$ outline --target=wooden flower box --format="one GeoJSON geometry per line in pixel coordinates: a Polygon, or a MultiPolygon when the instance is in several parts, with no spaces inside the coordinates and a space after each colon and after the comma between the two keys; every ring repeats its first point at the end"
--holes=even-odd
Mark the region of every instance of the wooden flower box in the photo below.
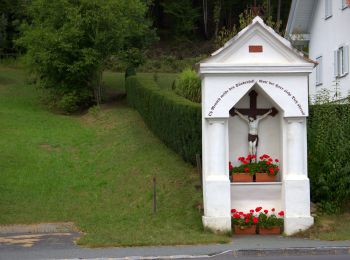
{"type": "Polygon", "coordinates": [[[248,227],[244,227],[235,225],[234,228],[234,233],[238,235],[252,235],[256,234],[256,225],[252,225],[248,227]]]}
{"type": "Polygon", "coordinates": [[[256,180],[255,178],[256,182],[276,182],[277,176],[278,175],[269,175],[266,173],[257,173],[255,174],[256,180]]]}
{"type": "Polygon", "coordinates": [[[231,182],[253,182],[253,176],[249,174],[245,173],[233,173],[231,176],[231,182]]]}
{"type": "Polygon", "coordinates": [[[267,228],[259,227],[259,234],[262,235],[277,235],[281,234],[281,227],[277,226],[271,228],[267,228]]]}

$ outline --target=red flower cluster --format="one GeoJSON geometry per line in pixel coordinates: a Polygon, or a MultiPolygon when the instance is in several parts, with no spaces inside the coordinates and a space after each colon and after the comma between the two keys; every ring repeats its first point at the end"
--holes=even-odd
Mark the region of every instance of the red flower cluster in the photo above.
{"type": "Polygon", "coordinates": [[[273,160],[268,154],[263,154],[263,155],[259,157],[262,162],[266,164],[269,175],[274,175],[278,173],[280,169],[279,168],[277,164],[279,163],[279,160],[277,159],[273,160]]]}
{"type": "Polygon", "coordinates": [[[235,209],[231,209],[231,212],[233,224],[240,226],[250,226],[254,224],[256,224],[260,225],[264,227],[278,226],[282,226],[283,225],[283,221],[284,211],[280,211],[278,214],[279,218],[275,214],[275,208],[271,208],[271,212],[270,214],[268,209],[264,209],[260,206],[250,210],[249,213],[239,212],[235,209]]]}
{"type": "Polygon", "coordinates": [[[229,164],[229,170],[231,176],[231,174],[240,173],[244,173],[248,174],[253,175],[257,173],[266,173],[273,176],[277,174],[279,171],[279,165],[277,164],[280,160],[276,159],[275,160],[268,155],[267,154],[263,154],[263,155],[259,157],[260,161],[252,160],[257,158],[256,157],[255,155],[247,155],[246,157],[242,156],[237,158],[241,164],[240,166],[233,167],[232,163],[230,161],[229,164]]]}
{"type": "Polygon", "coordinates": [[[257,224],[258,222],[258,217],[254,216],[254,210],[250,210],[250,212],[249,213],[237,212],[237,210],[235,209],[231,209],[231,210],[233,221],[235,224],[246,225],[257,224]]]}
{"type": "Polygon", "coordinates": [[[251,154],[247,155],[246,157],[238,157],[238,160],[243,164],[249,164],[247,163],[251,162],[252,159],[256,159],[256,156],[254,155],[249,155],[251,154]]]}

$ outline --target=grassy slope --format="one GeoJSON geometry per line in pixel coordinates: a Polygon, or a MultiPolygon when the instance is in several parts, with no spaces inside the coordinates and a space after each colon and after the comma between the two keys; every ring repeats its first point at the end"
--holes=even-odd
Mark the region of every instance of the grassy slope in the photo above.
{"type": "Polygon", "coordinates": [[[349,208],[347,208],[347,211],[341,214],[337,215],[322,215],[318,216],[315,220],[315,224],[309,229],[299,233],[295,235],[298,237],[304,237],[312,239],[329,240],[350,240],[350,215],[349,208]]]}
{"type": "MultiPolygon", "coordinates": [[[[33,87],[24,83],[24,73],[18,70],[0,67],[0,116],[1,120],[0,135],[1,154],[0,159],[0,189],[1,193],[0,206],[0,224],[45,222],[54,221],[74,221],[81,230],[87,233],[78,243],[91,246],[112,246],[203,243],[228,241],[228,237],[213,235],[202,230],[201,216],[196,207],[201,201],[201,191],[196,191],[195,186],[199,181],[194,168],[182,161],[180,157],[163,145],[145,126],[138,114],[123,103],[119,103],[113,107],[105,107],[98,113],[70,117],[50,113],[38,103],[37,94],[33,87]],[[157,176],[158,188],[158,212],[155,217],[152,213],[152,176],[157,176]]],[[[119,78],[107,73],[104,81],[108,84],[121,84],[123,75],[119,74],[119,78]]]]}

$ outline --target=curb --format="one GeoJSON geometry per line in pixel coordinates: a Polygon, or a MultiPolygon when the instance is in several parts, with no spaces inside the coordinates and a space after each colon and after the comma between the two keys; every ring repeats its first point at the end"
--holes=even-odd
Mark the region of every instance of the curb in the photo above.
{"type": "Polygon", "coordinates": [[[292,256],[315,255],[350,255],[350,247],[336,246],[338,247],[293,247],[289,248],[271,249],[245,249],[233,250],[233,255],[236,256],[292,256]]]}
{"type": "MultiPolygon", "coordinates": [[[[228,250],[221,252],[209,254],[197,255],[180,255],[158,256],[129,256],[117,258],[89,258],[89,260],[128,260],[151,260],[174,259],[191,259],[208,258],[208,259],[227,254],[229,255],[231,254],[235,257],[243,257],[276,256],[292,256],[315,255],[350,255],[350,247],[301,247],[303,248],[291,247],[293,248],[269,249],[240,249],[228,250]]],[[[79,260],[82,258],[73,258],[70,260],[79,260]]]]}

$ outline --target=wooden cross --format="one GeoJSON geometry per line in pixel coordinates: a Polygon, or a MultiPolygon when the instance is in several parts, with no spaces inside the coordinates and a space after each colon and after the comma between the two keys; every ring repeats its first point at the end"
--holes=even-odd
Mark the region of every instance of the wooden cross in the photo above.
{"type": "MultiPolygon", "coordinates": [[[[257,106],[257,97],[258,95],[256,91],[254,90],[253,90],[249,92],[250,102],[250,108],[246,109],[239,109],[238,107],[237,109],[240,113],[249,117],[251,117],[255,119],[257,115],[258,116],[263,115],[269,111],[269,109],[258,109],[257,106]]],[[[272,112],[268,115],[275,116],[278,112],[278,110],[276,108],[272,107],[272,112]]],[[[236,108],[234,107],[232,107],[229,112],[231,116],[233,116],[237,115],[234,111],[236,108]]]]}
{"type": "Polygon", "coordinates": [[[252,6],[251,4],[250,10],[251,14],[255,17],[256,16],[263,15],[263,9],[262,7],[257,5],[256,0],[254,0],[254,4],[252,6]]]}

